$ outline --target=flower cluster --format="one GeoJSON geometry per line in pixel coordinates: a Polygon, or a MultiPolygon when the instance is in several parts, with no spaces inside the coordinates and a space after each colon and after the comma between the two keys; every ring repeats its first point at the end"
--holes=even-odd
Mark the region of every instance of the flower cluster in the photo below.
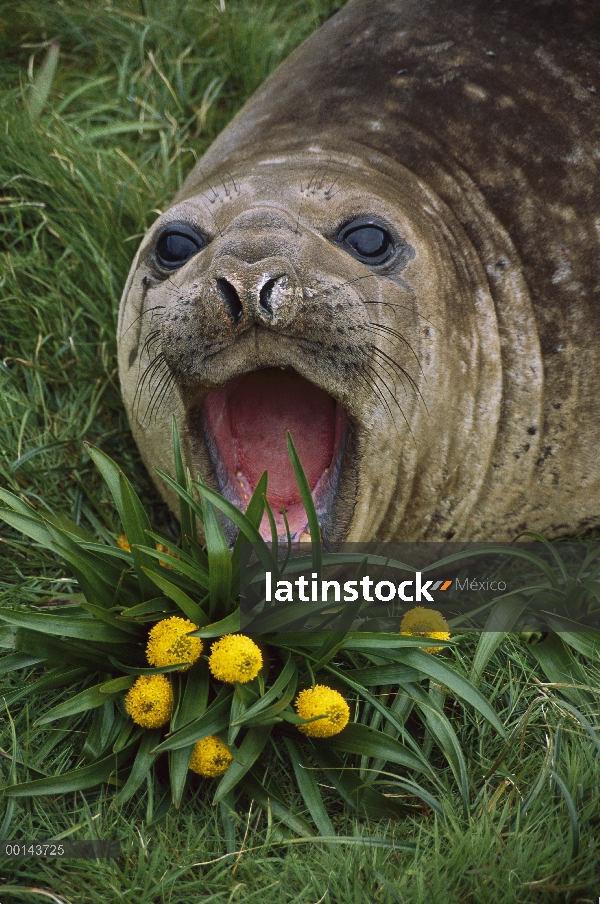
{"type": "Polygon", "coordinates": [[[158,667],[173,665],[182,662],[190,663],[179,670],[184,672],[200,657],[203,646],[201,638],[189,636],[189,632],[196,630],[197,626],[190,621],[179,617],[174,616],[159,622],[151,629],[146,649],[147,659],[150,665],[158,667]]]}
{"type": "Polygon", "coordinates": [[[298,696],[295,703],[297,714],[305,719],[313,719],[320,716],[316,721],[298,726],[300,731],[311,737],[324,738],[331,737],[341,732],[348,722],[350,714],[349,706],[341,694],[335,690],[323,685],[316,685],[312,688],[303,690],[298,696]]]}
{"type": "MultiPolygon", "coordinates": [[[[184,662],[194,663],[199,657],[202,650],[202,641],[198,638],[188,636],[188,632],[195,630],[197,626],[190,621],[175,616],[159,622],[151,629],[146,650],[147,660],[151,666],[161,667],[184,662]]],[[[134,722],[145,728],[157,728],[167,723],[171,715],[173,698],[170,680],[164,675],[139,676],[126,696],[125,705],[134,722]]],[[[180,671],[186,670],[190,666],[184,666],[180,671]]]]}
{"type": "Polygon", "coordinates": [[[188,765],[191,770],[204,777],[211,778],[223,775],[227,770],[233,758],[223,741],[214,734],[196,742],[188,765]]]}
{"type": "Polygon", "coordinates": [[[214,677],[221,681],[228,683],[247,683],[257,676],[263,664],[262,654],[258,646],[249,638],[243,635],[234,635],[230,634],[223,637],[213,644],[209,660],[209,668],[214,677]]]}
{"type": "MultiPolygon", "coordinates": [[[[450,634],[447,621],[440,612],[422,607],[416,607],[405,613],[400,625],[400,633],[404,635],[430,637],[436,640],[449,640],[450,634]]],[[[443,647],[426,647],[424,652],[437,653],[443,647]]]]}
{"type": "Polygon", "coordinates": [[[145,728],[151,729],[161,727],[169,721],[171,715],[173,699],[171,685],[166,675],[140,676],[128,692],[125,699],[125,706],[128,713],[137,724],[145,728]]]}
{"type": "MultiPolygon", "coordinates": [[[[151,666],[161,667],[185,662],[189,664],[179,670],[184,671],[200,657],[203,646],[200,638],[189,636],[196,626],[187,619],[173,616],[159,622],[150,630],[146,651],[147,659],[151,666]]],[[[299,726],[299,730],[309,737],[327,738],[339,733],[348,723],[350,712],[348,705],[340,693],[324,685],[317,685],[299,693],[295,704],[297,713],[302,719],[315,720],[299,726]]],[[[261,650],[249,637],[239,634],[229,634],[213,643],[208,663],[211,673],[217,680],[229,683],[247,683],[255,678],[264,664],[261,650]]],[[[126,696],[125,703],[127,711],[135,722],[145,728],[157,728],[166,724],[171,716],[173,701],[171,683],[165,674],[139,676],[126,696]]],[[[188,768],[207,779],[224,775],[234,758],[225,743],[215,734],[195,742],[188,768]]]]}

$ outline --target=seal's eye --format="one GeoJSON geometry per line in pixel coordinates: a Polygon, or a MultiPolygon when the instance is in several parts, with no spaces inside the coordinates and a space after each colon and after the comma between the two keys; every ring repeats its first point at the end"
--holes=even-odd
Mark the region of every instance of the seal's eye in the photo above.
{"type": "Polygon", "coordinates": [[[206,241],[202,237],[186,226],[178,224],[168,227],[160,236],[156,245],[155,254],[157,262],[162,268],[170,270],[175,269],[181,266],[206,245],[206,241]]]}
{"type": "Polygon", "coordinates": [[[385,228],[375,223],[367,221],[355,221],[343,227],[338,236],[338,242],[355,257],[364,263],[370,265],[375,265],[383,263],[391,257],[395,249],[394,243],[391,235],[385,228]]]}

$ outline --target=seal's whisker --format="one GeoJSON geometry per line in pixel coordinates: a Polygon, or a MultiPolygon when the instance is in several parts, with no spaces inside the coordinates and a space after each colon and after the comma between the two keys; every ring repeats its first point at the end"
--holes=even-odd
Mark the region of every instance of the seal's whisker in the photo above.
{"type": "MultiPolygon", "coordinates": [[[[161,274],[160,279],[160,288],[165,290],[166,294],[171,298],[177,298],[184,284],[178,284],[173,281],[173,277],[169,275],[165,276],[161,274]],[[169,285],[173,287],[169,290],[169,285]]],[[[152,308],[148,308],[149,311],[160,308],[166,309],[167,305],[159,306],[157,305],[152,308]]]]}
{"type": "Polygon", "coordinates": [[[220,228],[214,215],[210,209],[210,208],[205,205],[204,205],[210,216],[218,232],[220,237],[224,236],[220,228]]]}
{"type": "Polygon", "coordinates": [[[296,236],[299,232],[299,222],[302,209],[304,201],[304,196],[303,191],[302,184],[301,182],[300,187],[301,199],[300,206],[298,210],[296,225],[295,232],[296,236]]]}
{"type": "MultiPolygon", "coordinates": [[[[161,378],[155,385],[150,394],[146,408],[141,422],[145,422],[150,410],[154,411],[154,409],[158,400],[161,396],[164,388],[169,386],[171,379],[171,374],[165,362],[161,362],[161,366],[157,368],[153,375],[161,378]],[[166,373],[162,370],[163,366],[167,368],[166,373]]],[[[151,423],[151,416],[148,422],[151,423]]]]}
{"type": "Polygon", "coordinates": [[[373,344],[372,348],[373,352],[386,360],[396,371],[399,375],[401,374],[406,377],[415,392],[419,397],[428,412],[427,406],[418,385],[413,377],[397,362],[381,349],[377,346],[373,344]]]}
{"type": "MultiPolygon", "coordinates": [[[[214,197],[208,197],[203,191],[201,194],[202,198],[206,199],[207,203],[212,205],[217,199],[222,203],[224,201],[214,187],[209,183],[201,169],[198,169],[204,181],[213,193],[214,197]]],[[[205,205],[206,209],[211,217],[220,236],[222,237],[222,233],[214,215],[209,206],[205,205]]]]}
{"type": "Polygon", "coordinates": [[[388,334],[393,336],[404,344],[410,351],[414,357],[417,364],[422,374],[424,373],[418,357],[412,346],[402,334],[390,327],[378,323],[374,321],[369,321],[370,327],[373,331],[378,331],[383,334],[388,334]]]}
{"type": "Polygon", "coordinates": [[[180,292],[182,288],[182,284],[178,284],[174,282],[173,277],[169,275],[165,278],[164,282],[168,283],[178,292],[180,292]]]}
{"type": "Polygon", "coordinates": [[[229,170],[225,170],[227,174],[231,180],[233,187],[235,193],[238,194],[240,193],[240,187],[237,186],[235,180],[233,176],[229,170]]]}
{"type": "Polygon", "coordinates": [[[418,395],[418,390],[408,374],[405,371],[390,367],[389,360],[385,355],[382,355],[381,350],[374,342],[371,346],[371,351],[382,359],[381,366],[391,378],[396,386],[396,381],[399,377],[404,393],[408,396],[408,392],[403,377],[406,376],[414,392],[418,395]]]}
{"type": "MultiPolygon", "coordinates": [[[[365,364],[371,374],[375,374],[372,378],[373,382],[381,381],[384,387],[388,392],[391,398],[398,409],[406,425],[413,440],[415,440],[413,433],[407,418],[398,400],[387,384],[376,370],[368,364],[365,364]]],[[[397,433],[399,432],[396,422],[388,405],[386,404],[397,433]]],[[[381,398],[383,393],[380,390],[379,394],[381,398]]]]}
{"type": "Polygon", "coordinates": [[[164,365],[166,366],[166,360],[162,351],[160,351],[150,362],[140,376],[137,384],[133,400],[133,406],[139,405],[142,390],[147,380],[151,379],[154,374],[155,370],[164,365]]]}
{"type": "Polygon", "coordinates": [[[369,305],[378,305],[386,307],[396,307],[402,310],[408,311],[423,320],[434,329],[436,329],[436,325],[429,319],[417,311],[414,306],[403,305],[396,302],[385,301],[381,300],[363,300],[362,304],[369,305]]]}
{"type": "Polygon", "coordinates": [[[198,168],[198,171],[202,177],[203,180],[212,192],[213,192],[214,198],[206,198],[212,204],[216,200],[222,200],[218,192],[210,183],[204,174],[201,168],[198,168]]]}
{"type": "MultiPolygon", "coordinates": [[[[387,410],[391,421],[397,433],[399,433],[392,411],[378,382],[382,378],[375,372],[374,376],[371,375],[373,371],[369,364],[365,362],[365,370],[356,372],[358,377],[364,380],[368,388],[376,393],[387,410]]],[[[392,399],[399,409],[406,421],[406,419],[397,400],[385,382],[383,382],[383,385],[390,395],[392,399]]]]}
{"type": "MultiPolygon", "coordinates": [[[[381,363],[382,368],[396,387],[397,374],[393,374],[385,362],[381,363]]],[[[408,395],[408,391],[403,379],[401,379],[402,388],[406,396],[408,395]]],[[[386,386],[389,391],[389,387],[386,382],[386,386]]],[[[396,397],[394,395],[394,400],[397,401],[396,397]]]]}
{"type": "Polygon", "coordinates": [[[151,347],[160,339],[161,331],[159,328],[149,333],[142,347],[140,359],[146,352],[149,356],[151,347]]]}
{"type": "Polygon", "coordinates": [[[225,192],[225,196],[228,197],[230,196],[230,192],[222,176],[220,175],[219,177],[222,184],[225,192]]]}
{"type": "Polygon", "coordinates": [[[332,163],[332,158],[330,157],[327,161],[326,165],[324,166],[324,170],[318,187],[320,191],[321,190],[326,177],[332,163]]]}
{"type": "Polygon", "coordinates": [[[344,169],[348,168],[350,164],[350,160],[352,159],[352,154],[346,162],[342,164],[343,169],[337,176],[335,180],[331,184],[328,189],[325,190],[325,194],[329,200],[336,195],[343,187],[342,185],[339,190],[332,195],[331,196],[331,191],[336,184],[344,173],[344,169]]]}
{"type": "MultiPolygon", "coordinates": [[[[314,171],[310,178],[305,190],[307,193],[310,190],[314,180],[315,180],[318,173],[322,170],[327,171],[327,166],[324,164],[320,164],[314,171]]],[[[319,185],[315,185],[313,189],[313,193],[321,188],[323,182],[323,178],[319,185]]]]}
{"type": "MultiPolygon", "coordinates": [[[[390,369],[389,364],[384,360],[381,365],[381,366],[390,377],[393,381],[396,387],[396,381],[400,376],[400,381],[405,395],[408,395],[407,388],[404,382],[401,378],[402,376],[390,369]]],[[[372,351],[375,353],[380,350],[376,346],[372,346],[372,351]]]]}
{"type": "Polygon", "coordinates": [[[162,385],[159,385],[157,392],[152,394],[144,419],[148,413],[148,408],[150,411],[148,423],[152,423],[152,419],[159,410],[162,405],[172,393],[174,385],[174,375],[169,371],[162,385]]]}
{"type": "Polygon", "coordinates": [[[158,305],[151,308],[146,308],[141,311],[132,321],[122,335],[122,339],[126,336],[129,330],[144,316],[148,314],[152,315],[154,311],[159,309],[163,309],[167,306],[162,305],[158,305]]]}
{"type": "MultiPolygon", "coordinates": [[[[397,361],[380,348],[377,344],[373,343],[371,348],[387,361],[398,374],[402,374],[409,380],[416,392],[418,392],[418,386],[416,381],[404,367],[397,361]]],[[[367,327],[368,332],[375,332],[371,328],[367,327]]]]}

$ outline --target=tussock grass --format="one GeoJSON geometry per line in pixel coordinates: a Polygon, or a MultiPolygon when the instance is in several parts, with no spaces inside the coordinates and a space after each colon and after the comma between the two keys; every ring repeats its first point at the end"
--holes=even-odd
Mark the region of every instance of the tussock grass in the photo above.
{"type": "MultiPolygon", "coordinates": [[[[18,801],[9,835],[14,838],[120,838],[123,854],[119,861],[4,861],[4,884],[51,889],[73,904],[123,900],[132,904],[170,902],[249,900],[253,894],[269,902],[331,902],[434,904],[496,901],[529,904],[594,901],[598,847],[598,754],[583,726],[564,708],[558,692],[534,680],[527,649],[511,639],[492,658],[482,680],[509,732],[518,731],[508,748],[466,709],[453,714],[453,722],[467,754],[473,806],[465,820],[451,776],[447,776],[443,818],[423,806],[403,822],[373,821],[344,810],[331,795],[328,809],[338,834],[390,843],[417,842],[416,853],[369,845],[329,845],[320,841],[296,838],[267,813],[246,806],[235,827],[235,845],[231,855],[218,815],[201,780],[195,780],[195,791],[175,816],[160,817],[159,789],[148,782],[136,799],[116,808],[111,790],[18,801]],[[572,828],[563,795],[546,775],[540,792],[525,811],[523,805],[537,784],[550,756],[568,785],[577,809],[580,838],[579,852],[573,860],[572,828]],[[502,757],[488,782],[481,778],[502,757]]],[[[19,712],[13,711],[15,732],[20,744],[19,759],[51,774],[64,770],[77,738],[55,738],[61,729],[31,728],[40,711],[27,705],[19,712]]],[[[5,723],[0,738],[3,758],[11,749],[10,726],[5,723]]],[[[299,815],[307,815],[288,780],[289,802],[299,815]]],[[[274,753],[266,768],[285,783],[285,776],[274,753]]],[[[3,893],[3,900],[19,902],[28,898],[3,893]]],[[[472,642],[462,650],[465,660],[474,653],[472,642]]],[[[25,766],[16,765],[17,778],[25,778],[25,766]]],[[[59,699],[48,694],[47,707],[59,699]]]]}
{"type": "MultiPolygon", "coordinates": [[[[242,0],[150,0],[109,2],[0,1],[0,88],[2,92],[0,179],[0,486],[22,495],[42,512],[47,506],[100,533],[117,529],[108,494],[83,447],[87,439],[111,455],[134,483],[158,531],[175,534],[175,527],[138,460],[120,400],[116,368],[115,327],[119,295],[139,239],[176,190],[196,159],[266,75],[336,7],[335,0],[300,0],[283,4],[242,0]]],[[[598,896],[599,745],[573,707],[598,731],[598,662],[575,652],[589,694],[550,682],[527,646],[507,637],[486,662],[478,685],[505,725],[511,741],[508,746],[471,711],[446,700],[446,708],[466,758],[471,803],[466,816],[449,768],[421,727],[419,740],[439,769],[444,817],[420,805],[403,822],[376,822],[343,807],[322,787],[334,827],[340,835],[381,841],[382,846],[297,839],[275,818],[242,798],[227,837],[200,779],[179,812],[162,816],[159,787],[150,778],[134,799],[117,808],[112,787],[68,796],[0,800],[0,836],[14,838],[120,838],[124,855],[117,861],[2,861],[1,902],[55,901],[148,904],[263,900],[275,904],[405,902],[409,904],[595,902],[598,896]],[[417,853],[390,849],[390,842],[417,842],[417,853]]],[[[66,734],[60,725],[33,727],[38,715],[69,695],[51,692],[32,703],[16,701],[0,715],[0,786],[69,769],[79,748],[77,734],[66,734]]],[[[0,531],[0,605],[43,601],[74,590],[59,561],[2,524],[0,531]]],[[[0,675],[2,698],[31,683],[41,672],[32,669],[0,675]]],[[[478,639],[466,634],[456,652],[456,669],[469,676],[478,639]]],[[[289,792],[289,805],[304,816],[303,804],[274,752],[268,765],[289,792]]]]}

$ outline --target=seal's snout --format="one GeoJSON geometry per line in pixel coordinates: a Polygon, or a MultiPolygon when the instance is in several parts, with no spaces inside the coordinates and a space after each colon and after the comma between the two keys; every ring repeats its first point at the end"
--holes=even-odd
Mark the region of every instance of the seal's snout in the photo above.
{"type": "Polygon", "coordinates": [[[250,264],[231,256],[221,256],[214,263],[208,278],[208,302],[219,306],[229,325],[242,329],[255,324],[271,328],[283,327],[290,323],[297,314],[303,295],[300,282],[291,264],[282,258],[272,257],[250,264]]]}

